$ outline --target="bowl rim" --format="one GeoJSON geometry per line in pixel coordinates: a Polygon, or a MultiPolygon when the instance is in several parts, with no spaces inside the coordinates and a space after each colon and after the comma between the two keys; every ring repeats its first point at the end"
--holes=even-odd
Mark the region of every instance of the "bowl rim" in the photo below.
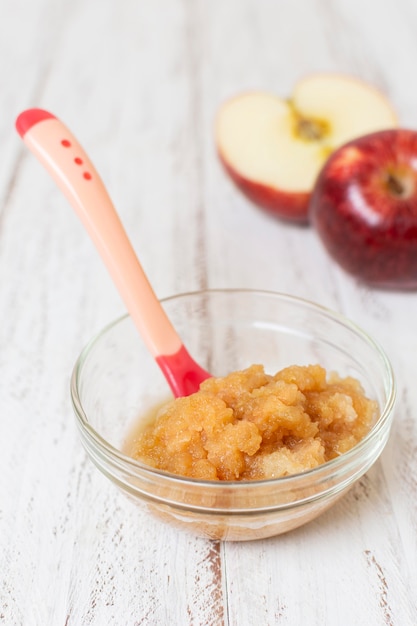
{"type": "Polygon", "coordinates": [[[268,296],[290,302],[296,305],[312,309],[343,325],[371,346],[378,355],[386,372],[386,379],[384,386],[387,390],[387,399],[376,422],[364,438],[348,451],[312,469],[299,473],[281,477],[241,481],[217,481],[176,475],[160,469],[151,467],[127,455],[107,441],[89,422],[81,401],[79,391],[79,382],[84,364],[93,348],[109,330],[131,317],[127,312],[107,324],[89,340],[82,349],[74,365],[70,379],[70,392],[73,409],[82,434],[114,464],[129,469],[131,473],[147,475],[179,485],[201,486],[214,491],[232,487],[239,490],[274,484],[294,488],[297,483],[304,483],[307,479],[317,477],[318,482],[338,474],[339,470],[357,457],[361,458],[361,454],[388,424],[389,429],[393,419],[397,393],[397,387],[392,364],[380,343],[353,321],[342,314],[325,306],[302,297],[286,293],[269,290],[245,288],[211,288],[178,293],[161,299],[161,304],[188,297],[205,296],[214,294],[231,295],[247,294],[264,297],[268,296]]]}

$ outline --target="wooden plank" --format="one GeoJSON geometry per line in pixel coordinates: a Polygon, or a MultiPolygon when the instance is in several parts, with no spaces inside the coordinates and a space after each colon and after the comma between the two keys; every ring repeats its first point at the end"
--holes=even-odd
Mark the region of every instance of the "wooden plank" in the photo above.
{"type": "Polygon", "coordinates": [[[157,0],[151,3],[98,1],[63,3],[41,0],[26,3],[4,0],[0,30],[0,108],[0,321],[0,441],[0,623],[12,625],[64,624],[68,626],[114,624],[187,625],[358,624],[412,626],[417,621],[417,449],[415,372],[417,348],[415,295],[382,292],[364,287],[333,264],[312,229],[284,224],[267,216],[239,195],[220,167],[213,143],[213,121],[221,100],[245,89],[262,88],[286,97],[299,76],[315,70],[346,71],[368,80],[389,94],[405,125],[415,126],[415,95],[412,85],[416,47],[417,12],[412,0],[379,5],[376,25],[373,5],[354,0],[275,2],[268,0],[231,0],[224,2],[157,0]],[[399,400],[391,440],[377,465],[331,510],[307,526],[282,537],[251,543],[218,543],[197,538],[164,525],[136,507],[103,478],[82,451],[70,405],[68,382],[74,361],[85,342],[106,323],[123,312],[123,306],[77,219],[43,170],[24,149],[12,127],[18,111],[35,104],[52,110],[72,128],[97,164],[158,295],[209,287],[248,287],[289,292],[342,311],[382,342],[393,362],[399,385],[399,400]]]}

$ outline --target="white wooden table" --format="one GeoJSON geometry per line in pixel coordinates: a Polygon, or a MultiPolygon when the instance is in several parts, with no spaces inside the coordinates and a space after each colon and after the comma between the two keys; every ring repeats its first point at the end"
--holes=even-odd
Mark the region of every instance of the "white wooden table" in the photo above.
{"type": "Polygon", "coordinates": [[[282,224],[253,207],[235,190],[218,163],[213,144],[213,117],[222,99],[248,88],[262,88],[286,97],[298,77],[316,70],[346,71],[385,91],[400,115],[402,126],[417,127],[417,6],[414,0],[332,0],[118,0],[1,0],[0,52],[0,623],[8,626],[165,625],[412,626],[417,622],[417,295],[370,290],[342,272],[327,256],[312,229],[282,224]],[[102,174],[133,243],[159,297],[206,287],[250,287],[287,292],[324,304],[349,316],[381,342],[392,360],[398,380],[399,398],[391,440],[378,463],[337,506],[309,525],[275,539],[241,544],[209,542],[178,532],[141,513],[99,473],[87,459],[78,437],[69,398],[69,378],[75,358],[88,339],[109,321],[123,313],[123,305],[87,236],[64,198],[13,130],[18,112],[32,106],[47,108],[60,117],[81,140],[102,174]]]}

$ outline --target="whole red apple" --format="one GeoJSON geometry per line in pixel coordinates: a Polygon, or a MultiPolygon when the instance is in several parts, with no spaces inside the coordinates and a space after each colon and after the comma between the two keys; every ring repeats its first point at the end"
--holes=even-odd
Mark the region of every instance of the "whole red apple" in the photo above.
{"type": "Polygon", "coordinates": [[[404,129],[393,129],[365,135],[344,145],[332,154],[320,173],[310,201],[310,218],[329,253],[344,269],[367,283],[384,288],[417,289],[417,132],[404,129]]]}

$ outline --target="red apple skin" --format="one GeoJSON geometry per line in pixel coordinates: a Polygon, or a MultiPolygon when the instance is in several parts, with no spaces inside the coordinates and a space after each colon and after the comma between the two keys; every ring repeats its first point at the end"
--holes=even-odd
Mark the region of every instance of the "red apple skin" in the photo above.
{"type": "Polygon", "coordinates": [[[287,192],[283,190],[278,190],[266,185],[261,184],[244,177],[235,171],[225,160],[220,153],[219,156],[220,160],[225,170],[236,185],[245,196],[258,207],[278,218],[303,225],[308,224],[308,207],[311,194],[307,192],[287,192]]]}
{"type": "Polygon", "coordinates": [[[347,271],[370,285],[388,289],[413,290],[417,288],[417,132],[405,129],[393,129],[365,135],[344,145],[333,153],[323,167],[315,186],[310,203],[310,219],[329,254],[347,271]],[[403,194],[394,188],[388,181],[391,175],[403,187],[403,194]]]}

